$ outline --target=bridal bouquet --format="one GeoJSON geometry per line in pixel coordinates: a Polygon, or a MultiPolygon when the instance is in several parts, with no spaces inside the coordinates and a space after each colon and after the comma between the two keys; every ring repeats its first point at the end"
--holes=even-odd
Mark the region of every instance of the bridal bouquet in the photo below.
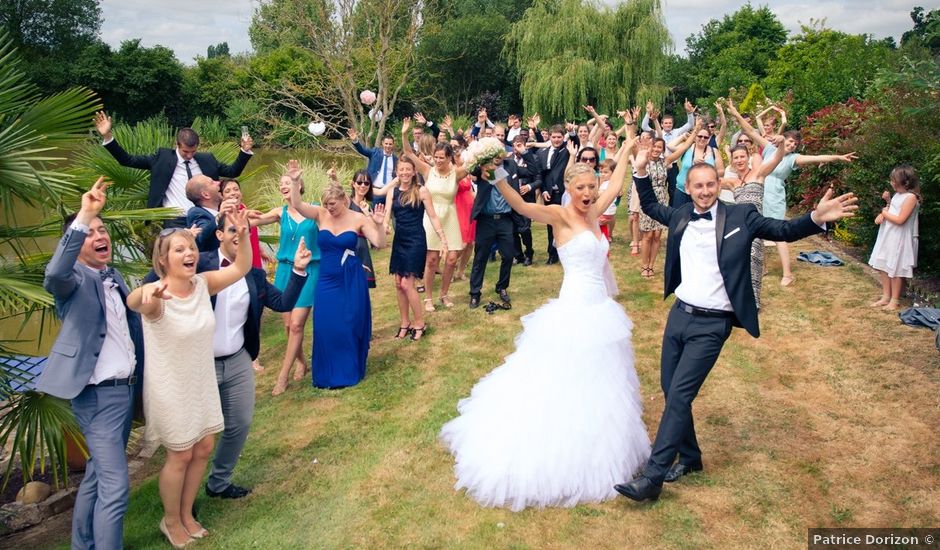
{"type": "Polygon", "coordinates": [[[490,137],[485,137],[473,142],[465,149],[461,155],[465,168],[469,173],[479,167],[501,158],[505,155],[505,149],[503,143],[498,138],[490,137]]]}

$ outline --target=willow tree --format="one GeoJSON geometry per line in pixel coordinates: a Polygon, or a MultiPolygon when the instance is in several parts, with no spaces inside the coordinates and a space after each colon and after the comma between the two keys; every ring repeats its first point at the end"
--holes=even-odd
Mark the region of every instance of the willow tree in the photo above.
{"type": "Polygon", "coordinates": [[[513,64],[521,79],[521,95],[526,112],[540,112],[543,119],[553,120],[583,118],[583,105],[593,105],[601,112],[610,112],[653,99],[658,104],[668,91],[659,81],[671,43],[658,0],[630,0],[612,8],[589,1],[575,0],[536,0],[521,19],[512,26],[504,53],[513,64]]]}

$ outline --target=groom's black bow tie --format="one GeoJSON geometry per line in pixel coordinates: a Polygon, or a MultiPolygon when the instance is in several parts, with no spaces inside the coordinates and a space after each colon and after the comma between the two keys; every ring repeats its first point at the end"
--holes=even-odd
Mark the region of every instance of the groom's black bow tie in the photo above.
{"type": "Polygon", "coordinates": [[[115,269],[112,267],[107,267],[99,271],[100,276],[102,280],[110,279],[114,278],[115,269]]]}
{"type": "Polygon", "coordinates": [[[707,220],[712,220],[712,215],[710,211],[700,214],[699,214],[692,210],[690,217],[690,222],[700,220],[700,219],[707,220]]]}

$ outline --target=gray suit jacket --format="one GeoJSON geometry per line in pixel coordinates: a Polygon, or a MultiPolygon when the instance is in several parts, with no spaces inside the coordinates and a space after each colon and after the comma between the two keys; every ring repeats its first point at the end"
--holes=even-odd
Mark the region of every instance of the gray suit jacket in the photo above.
{"type": "MultiPolygon", "coordinates": [[[[100,276],[76,261],[87,234],[69,229],[61,239],[54,254],[45,271],[44,286],[54,297],[57,315],[61,321],[61,327],[37,386],[37,390],[65,399],[71,399],[77,396],[88,383],[93,373],[107,330],[105,314],[106,303],[103,285],[100,276]]],[[[144,360],[143,336],[140,315],[128,309],[127,314],[128,329],[135,347],[137,384],[134,392],[139,394],[142,383],[142,368],[144,360]]],[[[115,272],[114,279],[125,302],[129,291],[127,285],[119,273],[115,272]]]]}

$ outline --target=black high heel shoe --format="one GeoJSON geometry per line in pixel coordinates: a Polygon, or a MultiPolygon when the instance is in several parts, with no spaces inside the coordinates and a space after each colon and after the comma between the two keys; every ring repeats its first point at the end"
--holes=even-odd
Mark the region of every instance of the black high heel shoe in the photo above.
{"type": "Polygon", "coordinates": [[[427,324],[423,327],[416,327],[412,328],[411,336],[411,340],[418,341],[422,339],[429,331],[430,327],[427,324]]]}
{"type": "Polygon", "coordinates": [[[410,325],[406,327],[399,327],[398,331],[394,339],[403,339],[409,336],[410,333],[412,333],[413,329],[410,325]]]}

